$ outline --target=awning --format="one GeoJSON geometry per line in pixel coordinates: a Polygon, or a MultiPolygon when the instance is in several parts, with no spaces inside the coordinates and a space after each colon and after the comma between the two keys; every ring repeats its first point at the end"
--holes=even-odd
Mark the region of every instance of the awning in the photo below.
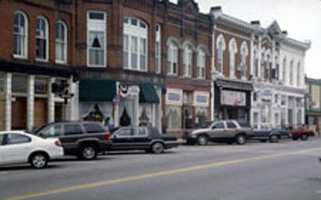
{"type": "Polygon", "coordinates": [[[156,91],[153,84],[147,83],[144,83],[140,84],[140,96],[139,94],[140,99],[140,103],[154,103],[159,104],[160,102],[156,91]]]}
{"type": "Polygon", "coordinates": [[[115,84],[116,82],[115,80],[105,79],[82,79],[84,80],[80,80],[79,93],[79,97],[80,101],[112,101],[116,94],[116,88],[115,84]]]}

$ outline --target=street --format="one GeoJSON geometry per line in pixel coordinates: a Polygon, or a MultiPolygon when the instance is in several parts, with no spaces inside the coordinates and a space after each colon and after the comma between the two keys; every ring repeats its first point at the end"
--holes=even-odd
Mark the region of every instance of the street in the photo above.
{"type": "Polygon", "coordinates": [[[95,200],[162,200],[166,199],[171,200],[260,200],[321,200],[321,165],[318,160],[321,155],[321,137],[315,137],[305,141],[282,140],[278,143],[261,143],[257,141],[250,141],[244,146],[220,144],[211,144],[207,146],[187,146],[183,145],[176,149],[171,149],[160,155],[148,154],[139,151],[129,152],[113,152],[107,155],[101,156],[95,161],[81,161],[71,157],[49,163],[48,168],[40,170],[33,169],[27,165],[6,166],[0,169],[0,200],[19,200],[23,199],[42,200],[62,200],[69,199],[86,200],[90,199],[95,200]]]}

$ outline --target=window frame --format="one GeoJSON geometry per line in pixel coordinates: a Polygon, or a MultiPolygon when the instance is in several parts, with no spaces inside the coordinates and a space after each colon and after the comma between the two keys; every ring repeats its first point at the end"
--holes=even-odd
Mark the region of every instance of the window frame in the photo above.
{"type": "Polygon", "coordinates": [[[229,54],[230,52],[229,57],[229,76],[232,78],[234,78],[236,73],[236,60],[237,46],[236,42],[234,38],[232,38],[229,43],[229,54]]]}
{"type": "MultiPolygon", "coordinates": [[[[14,43],[13,56],[14,58],[23,59],[27,59],[28,57],[28,39],[29,41],[28,33],[29,23],[27,15],[22,11],[19,10],[14,13],[14,19],[16,16],[17,15],[21,15],[24,19],[24,34],[22,33],[16,33],[14,29],[13,34],[15,36],[16,36],[17,35],[21,37],[24,37],[24,41],[20,41],[20,49],[22,45],[23,47],[23,53],[21,54],[16,54],[15,51],[15,37],[14,38],[14,43]],[[23,43],[25,44],[22,44],[23,43]]],[[[16,24],[15,23],[15,19],[14,21],[13,25],[15,29],[16,24]]],[[[19,28],[21,28],[20,26],[19,28]]]]}
{"type": "Polygon", "coordinates": [[[59,20],[56,22],[55,29],[56,32],[55,37],[55,62],[61,64],[66,64],[68,60],[68,30],[67,26],[65,22],[61,20],[59,20]],[[58,42],[61,46],[62,44],[62,49],[64,50],[63,57],[65,59],[59,60],[57,57],[57,44],[58,42]],[[62,28],[63,26],[64,32],[64,36],[62,41],[61,38],[57,38],[57,30],[59,25],[61,25],[62,28]]]}
{"type": "Polygon", "coordinates": [[[184,68],[184,72],[183,76],[189,78],[191,78],[193,75],[193,50],[191,46],[190,45],[186,45],[184,48],[183,64],[184,68]]]}
{"type": "Polygon", "coordinates": [[[197,53],[197,78],[200,79],[206,79],[206,51],[203,49],[199,49],[197,53]]]}
{"type": "Polygon", "coordinates": [[[172,76],[176,76],[178,75],[179,67],[179,49],[178,45],[177,45],[173,42],[171,42],[168,47],[168,69],[167,74],[172,76]],[[176,70],[174,70],[175,66],[174,64],[176,64],[176,70]]]}
{"type": "Polygon", "coordinates": [[[162,70],[162,42],[162,28],[160,24],[158,24],[156,25],[155,42],[155,73],[157,74],[161,74],[162,70]],[[157,45],[158,44],[160,45],[157,45]]]}
{"type": "MultiPolygon", "coordinates": [[[[43,16],[41,15],[37,17],[36,22],[36,26],[35,30],[36,34],[35,33],[36,45],[36,49],[35,47],[36,52],[35,57],[36,55],[36,61],[44,62],[48,62],[49,60],[49,25],[48,20],[43,16]],[[45,42],[46,48],[44,49],[43,50],[45,54],[45,58],[42,58],[37,55],[37,49],[39,48],[37,44],[37,40],[45,40],[45,42]],[[43,20],[45,27],[44,26],[45,33],[44,36],[38,36],[37,32],[39,31],[38,27],[37,29],[38,20],[43,20]]],[[[40,26],[40,31],[44,31],[42,30],[41,29],[44,27],[41,27],[40,26]]]]}

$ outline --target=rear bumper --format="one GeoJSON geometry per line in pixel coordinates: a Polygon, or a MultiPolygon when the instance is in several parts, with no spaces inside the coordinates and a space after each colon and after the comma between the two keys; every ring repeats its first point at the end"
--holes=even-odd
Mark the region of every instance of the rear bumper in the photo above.
{"type": "Polygon", "coordinates": [[[178,147],[181,143],[178,141],[168,141],[170,142],[166,142],[165,145],[167,149],[172,148],[178,147]]]}

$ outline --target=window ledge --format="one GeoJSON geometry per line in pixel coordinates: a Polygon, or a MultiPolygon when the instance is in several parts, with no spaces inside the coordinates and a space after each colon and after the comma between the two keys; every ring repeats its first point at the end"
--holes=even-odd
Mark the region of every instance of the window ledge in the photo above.
{"type": "Polygon", "coordinates": [[[26,56],[24,56],[13,54],[13,58],[16,59],[22,60],[26,60],[29,58],[26,56]]]}
{"type": "Polygon", "coordinates": [[[48,59],[44,59],[36,58],[35,60],[36,62],[49,63],[49,60],[48,59]]]}

